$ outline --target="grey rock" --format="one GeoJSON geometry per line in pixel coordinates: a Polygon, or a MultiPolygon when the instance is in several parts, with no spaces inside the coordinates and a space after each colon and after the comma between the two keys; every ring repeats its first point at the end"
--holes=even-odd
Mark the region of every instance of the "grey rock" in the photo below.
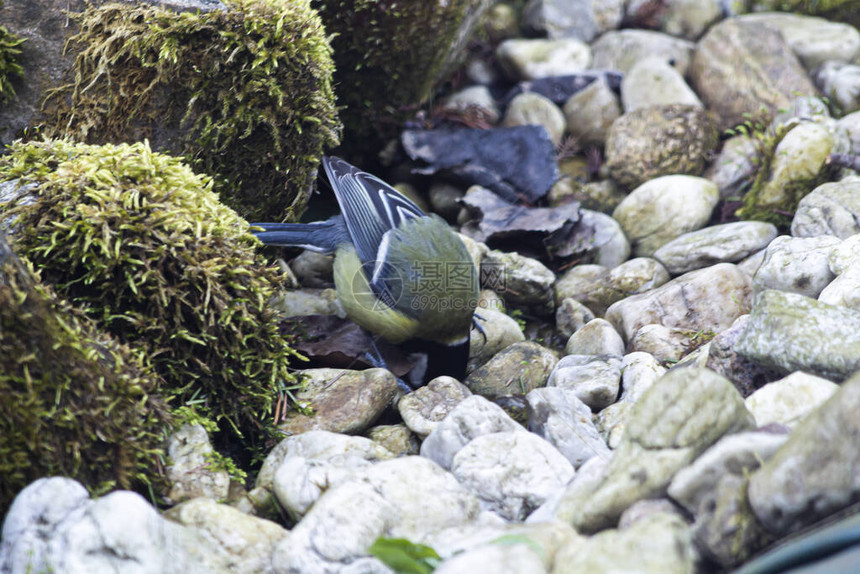
{"type": "Polygon", "coordinates": [[[749,311],[751,300],[751,280],[733,264],[722,263],[706,268],[690,272],[648,292],[631,296],[612,305],[606,312],[606,317],[627,340],[631,339],[638,329],[647,324],[655,324],[697,331],[718,333],[729,327],[736,318],[749,311]]]}
{"type": "Polygon", "coordinates": [[[563,109],[569,133],[585,146],[591,145],[598,146],[604,146],[611,125],[622,115],[622,107],[616,94],[608,85],[604,78],[599,78],[584,89],[571,96],[564,104],[563,109]]]}
{"type": "Polygon", "coordinates": [[[607,135],[605,151],[606,165],[612,178],[627,188],[635,188],[654,178],[671,175],[684,175],[697,176],[703,173],[706,165],[705,158],[717,150],[718,134],[712,116],[699,105],[673,104],[643,107],[627,112],[614,122],[607,135]]]}
{"type": "Polygon", "coordinates": [[[467,444],[475,438],[491,433],[515,431],[527,432],[524,428],[515,422],[502,408],[482,397],[474,395],[459,403],[433,430],[423,442],[420,450],[421,456],[429,458],[446,469],[450,469],[455,455],[467,444]]]}
{"type": "Polygon", "coordinates": [[[809,297],[817,297],[821,292],[834,278],[828,263],[828,257],[833,248],[841,242],[833,236],[803,237],[780,236],[773,240],[765,251],[764,259],[753,279],[754,288],[758,292],[768,289],[775,289],[795,293],[809,297]]]}
{"type": "Polygon", "coordinates": [[[695,44],[689,41],[673,37],[663,33],[646,30],[627,29],[605,33],[592,44],[593,62],[591,66],[595,69],[614,69],[626,74],[636,62],[648,56],[656,56],[675,63],[675,67],[682,76],[686,76],[693,54],[695,44]]]}
{"type": "Polygon", "coordinates": [[[739,340],[735,348],[740,355],[767,366],[779,369],[786,373],[800,370],[836,381],[841,380],[860,368],[860,311],[829,305],[798,294],[772,290],[766,290],[756,296],[750,316],[749,325],[739,340]]]}
{"type": "Polygon", "coordinates": [[[570,336],[565,347],[565,355],[623,355],[626,347],[621,337],[612,325],[603,319],[594,319],[570,336]]]}
{"type": "MultiPolygon", "coordinates": [[[[731,14],[731,6],[725,0],[674,0],[666,5],[665,12],[660,20],[660,30],[673,36],[695,41],[712,25],[716,22],[731,14]]],[[[647,8],[648,4],[647,0],[634,1],[628,4],[628,12],[631,6],[638,4],[647,8]]]]}
{"type": "Polygon", "coordinates": [[[508,77],[516,81],[571,74],[587,69],[591,63],[592,57],[591,50],[588,45],[576,39],[564,38],[560,39],[512,39],[503,41],[496,50],[496,58],[508,77]]]}
{"type": "Polygon", "coordinates": [[[856,155],[860,154],[860,112],[854,112],[844,116],[837,121],[841,129],[844,129],[848,136],[850,144],[849,153],[856,155]]]}
{"type": "Polygon", "coordinates": [[[685,81],[683,77],[666,59],[659,57],[648,57],[637,61],[625,75],[621,85],[621,97],[624,111],[628,113],[644,107],[677,104],[703,107],[702,103],[685,81]]]}
{"type": "Polygon", "coordinates": [[[828,256],[828,265],[832,273],[839,275],[857,262],[860,262],[860,234],[856,234],[844,240],[838,245],[833,248],[828,256]]]}
{"type": "Polygon", "coordinates": [[[740,396],[728,380],[706,369],[687,368],[669,371],[648,389],[635,405],[620,445],[605,470],[603,479],[593,492],[582,492],[579,509],[572,518],[574,526],[582,533],[595,532],[615,524],[623,511],[636,501],[663,495],[675,474],[695,459],[698,455],[723,436],[752,428],[754,423],[740,396]]]}
{"type": "Polygon", "coordinates": [[[547,570],[540,553],[524,542],[519,544],[509,545],[488,545],[464,551],[444,561],[432,571],[436,574],[466,574],[478,571],[488,571],[507,574],[545,574],[547,570]]]}
{"type": "Polygon", "coordinates": [[[609,458],[609,450],[592,422],[591,409],[570,392],[564,389],[551,387],[534,390],[525,397],[528,402],[528,429],[552,444],[575,468],[581,467],[586,461],[595,456],[609,458]]]}
{"type": "Polygon", "coordinates": [[[860,177],[852,176],[839,181],[822,184],[800,200],[791,225],[791,234],[796,237],[812,237],[827,235],[845,239],[852,235],[860,233],[860,177]]]}
{"type": "Polygon", "coordinates": [[[776,381],[764,385],[745,399],[746,407],[753,415],[759,428],[774,423],[792,427],[796,425],[830,398],[839,389],[838,385],[826,379],[798,371],[776,381]]]}
{"type": "Polygon", "coordinates": [[[167,467],[167,477],[171,484],[168,497],[173,504],[199,497],[203,497],[215,500],[223,500],[227,498],[230,485],[230,477],[225,469],[214,469],[212,456],[214,452],[205,429],[200,424],[185,424],[172,433],[167,441],[167,453],[170,461],[167,467]]]}
{"type": "Polygon", "coordinates": [[[683,574],[694,572],[698,561],[698,554],[694,546],[691,529],[682,518],[673,513],[662,513],[658,512],[642,519],[624,530],[608,530],[595,535],[583,543],[563,548],[559,552],[553,574],[572,574],[582,572],[648,572],[672,574],[683,574]]]}
{"type": "Polygon", "coordinates": [[[594,263],[605,266],[611,269],[622,264],[629,259],[631,248],[625,234],[618,222],[610,216],[606,214],[586,209],[581,209],[580,223],[593,229],[592,243],[589,254],[594,263]]]}
{"type": "Polygon", "coordinates": [[[406,425],[402,424],[384,425],[375,426],[368,430],[366,434],[367,438],[384,448],[396,456],[416,455],[419,453],[420,443],[418,437],[406,425]]]}
{"type": "Polygon", "coordinates": [[[752,361],[739,354],[736,349],[739,340],[747,329],[750,315],[740,315],[729,328],[717,334],[708,346],[708,355],[705,362],[706,367],[731,380],[742,396],[747,397],[768,382],[777,379],[781,376],[781,372],[752,361]]]}
{"type": "Polygon", "coordinates": [[[757,517],[771,533],[784,534],[814,522],[847,506],[860,497],[860,452],[848,437],[856,436],[860,429],[860,376],[854,376],[842,384],[838,392],[796,427],[785,444],[751,477],[748,490],[750,503],[757,517]]]}
{"type": "Polygon", "coordinates": [[[731,197],[739,197],[745,188],[754,178],[760,164],[761,151],[751,136],[740,134],[725,140],[719,153],[706,171],[704,176],[713,182],[719,189],[721,199],[725,200],[731,197]]]}
{"type": "Polygon", "coordinates": [[[765,26],[777,30],[807,69],[811,70],[828,61],[847,63],[852,62],[860,49],[860,32],[851,25],[812,16],[789,13],[770,12],[744,15],[738,18],[739,22],[750,23],[755,27],[765,26]]]}
{"type": "Polygon", "coordinates": [[[635,189],[614,209],[613,215],[627,235],[636,256],[650,256],[659,248],[683,234],[700,229],[706,225],[719,199],[719,192],[715,185],[706,179],[685,175],[668,175],[648,181],[635,189]]]}
{"type": "Polygon", "coordinates": [[[547,383],[547,387],[559,387],[572,393],[595,412],[599,411],[616,401],[619,392],[621,372],[620,373],[621,357],[616,355],[567,355],[560,360],[552,372],[547,383]]]}
{"type": "Polygon", "coordinates": [[[667,498],[656,498],[637,501],[625,510],[619,519],[618,530],[626,530],[637,523],[648,519],[655,514],[668,514],[673,515],[686,521],[686,519],[679,507],[667,498]]]}
{"type": "Polygon", "coordinates": [[[562,489],[573,476],[575,471],[570,462],[549,443],[533,433],[513,431],[482,435],[474,438],[453,457],[451,471],[461,484],[476,495],[485,509],[495,512],[507,520],[522,520],[533,510],[542,504],[549,496],[562,489]]]}
{"type": "Polygon", "coordinates": [[[350,479],[360,470],[376,462],[394,457],[393,453],[365,437],[355,437],[323,431],[310,431],[283,440],[269,453],[257,477],[256,486],[274,493],[280,506],[295,520],[300,519],[326,490],[350,479]]]}
{"type": "Polygon", "coordinates": [[[610,270],[594,265],[579,265],[566,272],[555,284],[556,297],[570,297],[579,301],[588,307],[596,315],[602,316],[610,305],[629,296],[650,291],[669,281],[669,274],[661,264],[654,259],[643,257],[639,257],[629,260],[610,270]]]}
{"type": "Polygon", "coordinates": [[[513,98],[506,109],[501,125],[509,127],[524,125],[540,125],[546,130],[552,142],[557,146],[561,143],[562,137],[566,129],[566,119],[560,108],[547,98],[535,93],[522,93],[513,98]]]}
{"type": "Polygon", "coordinates": [[[523,12],[524,27],[531,32],[551,38],[573,38],[589,43],[600,33],[616,28],[621,21],[623,1],[618,0],[596,1],[592,0],[530,0],[526,5],[523,12]]]}
{"type": "Polygon", "coordinates": [[[789,108],[796,95],[814,96],[816,91],[802,66],[785,42],[780,33],[772,29],[732,17],[713,26],[698,43],[690,68],[690,76],[692,85],[707,107],[718,116],[718,123],[721,130],[735,127],[745,121],[745,114],[757,114],[763,106],[774,112],[782,108],[789,108]]]}
{"type": "Polygon", "coordinates": [[[304,370],[309,379],[306,387],[296,392],[296,400],[310,405],[313,410],[313,414],[303,414],[297,411],[290,412],[282,423],[278,425],[280,430],[288,434],[296,434],[313,430],[323,430],[346,433],[360,433],[370,427],[392,401],[398,389],[398,384],[395,376],[385,369],[378,368],[356,371],[326,368],[304,370]]]}
{"type": "Polygon", "coordinates": [[[461,113],[475,113],[493,125],[498,122],[501,116],[500,112],[496,103],[488,88],[482,84],[477,86],[469,86],[453,94],[447,98],[443,104],[445,110],[461,113]]]}
{"type": "Polygon", "coordinates": [[[470,347],[469,360],[467,364],[467,372],[471,372],[479,366],[485,363],[501,350],[511,345],[524,340],[525,337],[519,325],[513,318],[501,311],[489,308],[481,308],[478,313],[480,318],[476,317],[483,331],[483,335],[473,327],[470,339],[470,347]]]}
{"type": "Polygon", "coordinates": [[[669,363],[676,363],[687,354],[698,347],[703,342],[703,333],[693,332],[687,329],[667,327],[659,324],[649,324],[643,326],[635,332],[628,345],[631,352],[644,352],[651,355],[660,362],[669,363]]]}
{"type": "Polygon", "coordinates": [[[554,352],[532,341],[514,343],[497,354],[485,364],[471,372],[464,382],[472,393],[491,398],[500,397],[513,394],[524,395],[536,388],[544,386],[558,359],[554,352]]]}
{"type": "Polygon", "coordinates": [[[763,462],[769,459],[786,442],[787,434],[783,433],[755,432],[742,432],[721,439],[707,450],[689,466],[679,471],[672,480],[667,491],[669,496],[695,516],[712,495],[722,477],[729,474],[742,477],[759,468],[763,462]]]}
{"type": "Polygon", "coordinates": [[[425,386],[419,388],[401,398],[397,404],[398,410],[405,424],[410,430],[423,439],[459,404],[472,394],[468,387],[450,377],[437,377],[425,386]]]}
{"type": "Polygon", "coordinates": [[[822,290],[818,297],[819,301],[833,305],[842,306],[856,310],[860,310],[860,264],[855,264],[846,269],[822,290]]]}
{"type": "Polygon", "coordinates": [[[661,262],[669,272],[676,275],[722,262],[737,262],[762,249],[766,248],[778,234],[777,228],[770,223],[755,221],[741,221],[706,227],[699,230],[683,234],[660,247],[654,253],[654,258],[661,262]]]}
{"type": "Polygon", "coordinates": [[[569,339],[573,333],[595,318],[593,312],[577,300],[570,298],[564,298],[557,307],[556,312],[556,328],[560,336],[569,339]]]}
{"type": "Polygon", "coordinates": [[[503,274],[501,279],[504,290],[503,298],[512,305],[527,306],[539,310],[554,312],[552,285],[555,281],[555,274],[536,259],[526,257],[514,252],[509,253],[493,250],[486,254],[481,263],[481,270],[485,273],[492,273],[500,270],[503,274]]]}
{"type": "Polygon", "coordinates": [[[816,84],[824,95],[836,104],[845,113],[857,111],[860,107],[860,66],[853,64],[848,64],[840,62],[826,62],[816,70],[813,76],[816,84]]]}
{"type": "Polygon", "coordinates": [[[605,408],[595,416],[597,428],[605,439],[609,447],[615,449],[620,443],[633,406],[650,386],[668,370],[658,362],[652,355],[642,352],[633,352],[624,356],[621,367],[622,377],[621,383],[622,391],[619,400],[605,408]]]}

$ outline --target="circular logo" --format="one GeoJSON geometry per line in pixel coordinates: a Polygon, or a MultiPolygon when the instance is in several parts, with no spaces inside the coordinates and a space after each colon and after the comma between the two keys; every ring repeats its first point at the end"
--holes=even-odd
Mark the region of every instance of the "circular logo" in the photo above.
{"type": "Polygon", "coordinates": [[[389,263],[381,263],[381,268],[377,266],[377,261],[369,261],[362,264],[352,277],[352,291],[357,303],[367,310],[378,311],[395,307],[403,295],[405,284],[405,280],[399,269],[389,263]]]}

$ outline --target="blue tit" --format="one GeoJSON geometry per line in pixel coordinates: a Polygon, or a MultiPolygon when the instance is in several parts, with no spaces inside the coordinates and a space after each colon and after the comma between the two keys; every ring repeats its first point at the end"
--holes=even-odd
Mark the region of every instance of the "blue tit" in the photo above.
{"type": "Polygon", "coordinates": [[[323,253],[334,253],[334,278],[337,295],[349,318],[362,327],[411,352],[419,352],[427,359],[410,374],[412,386],[423,384],[440,375],[449,375],[461,380],[465,377],[471,327],[478,297],[478,279],[473,261],[460,237],[439,216],[425,214],[418,206],[384,181],[336,157],[324,157],[322,162],[342,213],[326,221],[311,223],[252,223],[263,230],[254,233],[266,245],[301,247],[323,253]]]}

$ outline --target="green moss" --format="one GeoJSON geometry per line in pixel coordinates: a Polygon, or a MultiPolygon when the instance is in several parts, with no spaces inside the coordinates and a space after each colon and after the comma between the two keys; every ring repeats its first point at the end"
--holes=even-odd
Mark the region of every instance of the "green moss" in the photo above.
{"type": "Polygon", "coordinates": [[[337,145],[339,128],[331,83],[332,67],[331,50],[318,16],[305,0],[225,0],[230,9],[197,14],[173,12],[160,7],[111,3],[72,16],[81,31],[70,40],[69,46],[79,51],[74,62],[75,80],[54,93],[49,102],[58,109],[46,133],[96,144],[150,139],[156,147],[184,156],[197,169],[211,175],[224,202],[251,220],[292,218],[303,210],[324,147],[337,145]]]}
{"type": "Polygon", "coordinates": [[[176,406],[186,405],[237,431],[261,429],[282,384],[295,382],[288,370],[288,359],[295,355],[279,332],[276,318],[267,304],[282,276],[275,268],[267,266],[257,251],[259,244],[245,221],[218,201],[208,177],[195,174],[178,159],[151,151],[146,143],[97,146],[58,141],[12,145],[10,154],[0,159],[0,181],[17,178],[38,184],[38,191],[31,204],[24,201],[5,206],[5,216],[14,216],[14,247],[33,262],[46,280],[101,327],[124,342],[145,349],[158,373],[163,377],[162,394],[176,406]]]}
{"type": "Polygon", "coordinates": [[[4,103],[12,99],[16,96],[12,83],[12,79],[16,77],[20,78],[23,77],[23,68],[18,62],[18,57],[21,53],[20,45],[25,41],[18,38],[7,30],[5,27],[0,26],[0,103],[4,103]]]}
{"type": "Polygon", "coordinates": [[[29,268],[14,256],[0,230],[0,396],[0,477],[0,515],[5,511],[15,495],[31,481],[44,476],[60,475],[76,478],[97,495],[115,487],[144,489],[162,484],[164,479],[159,463],[167,420],[164,405],[151,395],[157,388],[157,378],[142,353],[98,332],[93,323],[56,296],[52,289],[42,284],[29,268]]]}
{"type": "Polygon", "coordinates": [[[342,115],[346,133],[345,144],[364,151],[377,149],[386,138],[396,134],[400,122],[430,98],[449,61],[449,52],[456,43],[464,19],[480,0],[451,0],[447,2],[390,2],[379,0],[314,0],[313,4],[319,11],[329,32],[334,34],[332,42],[336,64],[336,80],[339,105],[343,107],[342,115]]]}

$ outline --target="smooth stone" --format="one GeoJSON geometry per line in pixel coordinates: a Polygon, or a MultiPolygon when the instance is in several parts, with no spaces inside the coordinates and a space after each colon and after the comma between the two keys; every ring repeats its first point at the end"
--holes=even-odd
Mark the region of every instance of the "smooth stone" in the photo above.
{"type": "MultiPolygon", "coordinates": [[[[669,371],[651,386],[635,405],[621,442],[596,488],[590,492],[586,490],[578,493],[580,506],[572,517],[572,523],[579,533],[592,533],[616,524],[623,511],[637,501],[662,496],[677,472],[691,463],[701,453],[723,436],[750,429],[755,425],[752,416],[746,409],[742,399],[728,380],[706,369],[689,368],[669,371]]],[[[568,498],[565,503],[572,506],[575,500],[568,498]]]]}
{"type": "Polygon", "coordinates": [[[724,141],[720,152],[705,172],[705,177],[713,182],[719,188],[721,200],[739,199],[745,189],[754,178],[759,168],[761,159],[761,150],[753,138],[745,134],[738,134],[724,141]]]}
{"type": "Polygon", "coordinates": [[[694,91],[688,86],[683,77],[667,60],[659,57],[648,57],[636,62],[622,80],[621,89],[621,97],[623,108],[626,113],[645,107],[659,105],[679,104],[704,107],[694,91]]]}
{"type": "Polygon", "coordinates": [[[552,142],[557,146],[561,143],[562,137],[566,129],[566,119],[560,108],[549,99],[539,94],[526,92],[515,96],[509,103],[502,120],[501,125],[506,127],[526,125],[540,125],[546,130],[552,142]]]}
{"type": "Polygon", "coordinates": [[[691,84],[708,109],[717,115],[719,128],[723,130],[742,124],[750,114],[758,114],[763,107],[774,112],[783,108],[789,108],[797,95],[815,96],[816,90],[804,69],[779,32],[735,17],[718,23],[711,28],[698,43],[690,67],[691,84]]]}
{"type": "Polygon", "coordinates": [[[446,469],[450,469],[455,455],[474,438],[493,433],[515,431],[528,432],[517,423],[499,406],[478,395],[473,395],[460,402],[433,430],[421,444],[420,455],[428,458],[446,469]]]}
{"type": "Polygon", "coordinates": [[[484,509],[493,511],[508,520],[522,520],[554,493],[561,490],[574,475],[575,471],[570,462],[548,442],[533,433],[516,431],[486,434],[475,438],[458,451],[452,461],[451,472],[460,484],[476,495],[484,509]]]}
{"type": "Polygon", "coordinates": [[[588,45],[576,39],[517,39],[504,40],[496,50],[497,61],[510,78],[516,81],[536,79],[546,77],[567,75],[587,69],[592,62],[592,53],[588,45]]]}
{"type": "Polygon", "coordinates": [[[618,401],[599,412],[595,417],[595,423],[610,448],[615,449],[620,443],[633,406],[641,397],[667,370],[657,359],[648,353],[640,352],[632,352],[623,357],[621,368],[622,375],[621,382],[622,391],[618,401]]]}
{"type": "Polygon", "coordinates": [[[821,302],[844,307],[860,311],[860,264],[854,264],[846,269],[822,290],[817,299],[821,302]]]}
{"type": "Polygon", "coordinates": [[[648,30],[626,29],[606,32],[592,44],[593,62],[591,66],[595,69],[614,69],[626,74],[636,62],[646,57],[653,56],[660,57],[667,61],[673,61],[677,70],[682,76],[686,76],[695,47],[693,42],[673,37],[663,33],[648,30]]]}
{"type": "Polygon", "coordinates": [[[472,371],[481,365],[485,363],[501,350],[515,343],[525,340],[525,336],[516,320],[505,313],[491,308],[481,308],[478,312],[476,318],[481,329],[479,330],[473,326],[470,337],[470,351],[467,366],[467,373],[472,371]]]}
{"type": "Polygon", "coordinates": [[[845,239],[860,232],[860,177],[852,176],[836,182],[831,182],[820,185],[803,198],[798,205],[791,226],[791,234],[796,237],[813,237],[828,235],[845,239]]]}
{"type": "Polygon", "coordinates": [[[443,104],[443,109],[454,112],[461,113],[479,113],[483,119],[492,124],[497,123],[501,116],[499,109],[488,87],[484,85],[468,86],[446,98],[443,104]]]}
{"type": "Polygon", "coordinates": [[[167,453],[169,461],[167,468],[167,477],[171,485],[167,496],[174,505],[193,498],[203,497],[218,501],[227,499],[230,485],[230,477],[226,469],[219,469],[212,464],[214,451],[206,431],[201,424],[184,424],[173,432],[167,440],[167,453]]]}
{"type": "Polygon", "coordinates": [[[718,134],[712,116],[700,106],[683,104],[669,104],[642,107],[624,114],[613,123],[608,133],[605,148],[606,167],[611,177],[623,186],[632,189],[661,176],[697,176],[703,173],[706,166],[706,158],[716,151],[718,144],[718,134]]]}
{"type": "Polygon", "coordinates": [[[654,258],[661,262],[669,272],[675,275],[723,262],[737,262],[762,249],[766,248],[779,233],[773,224],[756,221],[741,221],[706,227],[702,229],[683,234],[662,246],[654,252],[654,258]]]}
{"type": "Polygon", "coordinates": [[[833,248],[828,256],[828,264],[831,271],[836,275],[840,275],[850,267],[852,267],[855,263],[860,262],[860,234],[856,234],[844,240],[838,245],[833,248]]]}
{"type": "Polygon", "coordinates": [[[815,71],[813,77],[817,87],[821,90],[822,94],[836,105],[844,113],[851,113],[860,109],[860,65],[837,62],[826,62],[815,71]]]}
{"type": "Polygon", "coordinates": [[[502,291],[502,295],[506,302],[515,305],[532,307],[536,310],[554,312],[552,287],[555,281],[555,274],[544,265],[536,259],[524,256],[514,252],[504,252],[492,250],[484,256],[481,265],[481,273],[491,273],[498,270],[502,272],[498,291],[502,291]]]}
{"type": "Polygon", "coordinates": [[[596,413],[616,401],[620,387],[621,367],[621,357],[616,355],[567,355],[560,360],[552,372],[547,383],[547,387],[559,387],[571,392],[596,413]]]}
{"type": "Polygon", "coordinates": [[[490,398],[502,397],[513,394],[524,395],[536,388],[544,386],[558,359],[554,352],[532,341],[525,341],[511,345],[497,354],[485,364],[471,372],[464,382],[472,393],[490,398]]]}
{"type": "Polygon", "coordinates": [[[411,431],[404,423],[389,425],[377,425],[368,430],[365,436],[377,444],[381,446],[396,456],[400,456],[417,455],[419,452],[420,442],[416,434],[411,431]]]}
{"type": "Polygon", "coordinates": [[[586,461],[595,456],[609,458],[609,450],[592,422],[591,409],[571,392],[561,388],[546,387],[532,391],[526,397],[528,404],[528,429],[552,444],[575,468],[581,467],[586,461]]]}
{"type": "Polygon", "coordinates": [[[422,439],[429,435],[432,431],[455,407],[472,394],[467,386],[450,377],[444,376],[435,378],[426,385],[415,390],[403,396],[397,403],[397,408],[404,422],[408,428],[422,439]]]}
{"type": "Polygon", "coordinates": [[[631,248],[624,231],[615,219],[606,214],[586,209],[580,209],[580,224],[593,228],[592,244],[589,255],[593,262],[611,269],[620,266],[629,259],[631,248]]]}
{"type": "Polygon", "coordinates": [[[649,181],[634,189],[613,212],[613,217],[618,221],[631,243],[635,256],[650,256],[658,249],[670,241],[685,233],[699,229],[706,225],[719,199],[719,191],[714,184],[703,178],[684,175],[667,175],[649,181]]]}
{"type": "Polygon", "coordinates": [[[777,30],[807,69],[811,70],[828,61],[836,61],[846,63],[851,63],[860,51],[860,32],[850,25],[811,16],[781,12],[764,13],[741,15],[738,20],[745,23],[749,22],[754,26],[766,26],[777,30]]]}
{"type": "Polygon", "coordinates": [[[752,361],[787,372],[803,371],[836,381],[840,381],[860,368],[860,311],[830,305],[795,293],[767,289],[756,296],[752,309],[748,326],[735,347],[737,353],[752,361]]]}
{"type": "Polygon", "coordinates": [[[778,380],[761,387],[745,399],[745,404],[754,417],[759,427],[775,423],[793,427],[829,399],[839,389],[838,385],[826,379],[798,371],[778,380]]]}
{"type": "Polygon", "coordinates": [[[583,304],[576,300],[571,298],[564,298],[557,307],[556,312],[556,329],[560,336],[569,339],[575,332],[595,318],[593,312],[583,304]]]}
{"type": "Polygon", "coordinates": [[[596,315],[603,315],[609,306],[629,296],[649,291],[666,283],[669,279],[669,275],[665,268],[656,260],[645,257],[637,257],[608,270],[602,266],[588,265],[578,265],[567,272],[555,283],[556,298],[574,298],[584,304],[596,315]]]}
{"type": "Polygon", "coordinates": [[[563,109],[569,133],[583,146],[603,146],[612,125],[622,114],[622,108],[617,95],[608,85],[605,78],[601,77],[582,90],[573,95],[565,102],[563,109]]]}
{"type": "Polygon", "coordinates": [[[752,287],[750,278],[733,264],[723,263],[690,272],[648,292],[631,296],[612,305],[607,311],[605,316],[628,342],[640,328],[649,323],[697,331],[718,333],[729,327],[736,318],[748,312],[751,305],[752,287]]]}
{"type": "Polygon", "coordinates": [[[856,375],[841,384],[840,388],[830,399],[797,425],[784,445],[750,477],[748,492],[750,504],[756,516],[769,531],[782,535],[813,523],[844,508],[860,497],[860,451],[849,437],[857,437],[860,431],[860,376],[856,375]]]}
{"type": "Polygon", "coordinates": [[[672,328],[657,324],[647,324],[637,330],[631,339],[628,346],[631,352],[644,352],[651,355],[661,363],[674,364],[697,347],[697,339],[702,339],[702,333],[694,333],[687,329],[672,328]]]}
{"type": "Polygon", "coordinates": [[[757,293],[767,289],[773,289],[800,294],[809,297],[817,297],[821,292],[834,278],[828,263],[828,257],[833,248],[840,243],[839,239],[831,236],[807,237],[798,238],[786,236],[780,236],[773,240],[766,249],[763,262],[756,272],[752,283],[757,293]]]}
{"type": "Polygon", "coordinates": [[[603,32],[617,28],[621,21],[623,13],[623,2],[619,0],[604,0],[600,2],[594,2],[590,0],[529,0],[523,10],[523,24],[526,29],[538,36],[545,36],[551,38],[574,38],[588,43],[603,32]]]}
{"type": "Polygon", "coordinates": [[[623,355],[625,350],[624,342],[611,323],[603,319],[594,319],[571,335],[565,347],[565,355],[623,355]]]}
{"type": "MultiPolygon", "coordinates": [[[[660,19],[660,30],[667,34],[692,41],[696,41],[703,33],[715,23],[732,14],[732,5],[722,0],[675,0],[665,5],[665,12],[660,19]]],[[[639,0],[639,5],[646,9],[649,5],[648,0],[639,0]]],[[[636,4],[635,0],[628,4],[629,8],[636,4]]]]}

